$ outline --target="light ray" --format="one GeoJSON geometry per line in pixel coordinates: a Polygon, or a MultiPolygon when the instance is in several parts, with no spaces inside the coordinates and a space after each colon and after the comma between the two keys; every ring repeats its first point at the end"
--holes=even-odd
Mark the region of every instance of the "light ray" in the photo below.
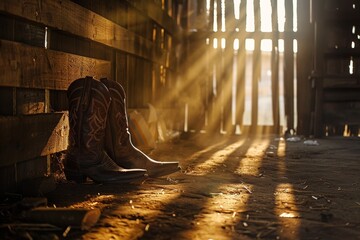
{"type": "Polygon", "coordinates": [[[198,239],[231,239],[231,235],[236,232],[235,228],[239,221],[245,220],[245,216],[242,216],[242,212],[246,209],[250,195],[249,193],[243,193],[238,189],[243,189],[243,184],[229,184],[218,187],[218,192],[210,193],[212,196],[208,201],[204,203],[204,208],[200,213],[196,215],[193,221],[193,229],[184,232],[184,237],[189,236],[198,236],[198,239]],[[225,229],[228,231],[219,231],[219,229],[225,229]],[[209,227],[209,223],[211,223],[211,227],[209,227]]]}
{"type": "Polygon", "coordinates": [[[219,168],[222,164],[226,164],[226,160],[227,160],[229,155],[230,155],[240,147],[244,144],[245,139],[242,139],[232,144],[227,146],[208,157],[208,159],[204,162],[195,166],[194,168],[194,172],[198,175],[205,175],[219,168]]]}
{"type": "Polygon", "coordinates": [[[275,205],[276,203],[275,211],[282,226],[278,231],[282,231],[277,234],[284,236],[290,236],[294,239],[298,239],[301,222],[299,212],[297,207],[292,185],[288,183],[280,184],[276,187],[275,195],[275,205]]]}
{"type": "Polygon", "coordinates": [[[265,152],[268,147],[270,142],[268,138],[265,139],[257,138],[251,145],[246,153],[244,158],[240,160],[240,164],[236,172],[237,173],[241,175],[245,175],[258,176],[259,174],[259,167],[261,166],[263,155],[264,157],[265,152]]]}

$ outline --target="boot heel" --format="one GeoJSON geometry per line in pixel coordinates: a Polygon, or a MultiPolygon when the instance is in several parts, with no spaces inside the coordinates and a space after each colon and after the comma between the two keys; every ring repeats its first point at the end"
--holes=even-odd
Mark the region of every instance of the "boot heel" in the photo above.
{"type": "Polygon", "coordinates": [[[65,175],[67,180],[70,181],[75,181],[77,183],[85,183],[87,178],[86,176],[82,174],[78,171],[66,170],[64,170],[65,175]]]}

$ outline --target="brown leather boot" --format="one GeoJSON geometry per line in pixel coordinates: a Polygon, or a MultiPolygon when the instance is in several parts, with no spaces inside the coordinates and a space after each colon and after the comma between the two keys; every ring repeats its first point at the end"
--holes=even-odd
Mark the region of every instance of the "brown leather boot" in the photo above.
{"type": "Polygon", "coordinates": [[[74,81],[69,87],[67,92],[69,103],[69,122],[70,126],[69,137],[69,145],[67,155],[64,164],[64,171],[67,179],[79,182],[84,182],[88,176],[91,180],[101,183],[113,183],[136,182],[143,180],[146,176],[146,170],[142,169],[125,169],[117,165],[107,154],[104,149],[105,128],[109,106],[111,102],[111,98],[107,87],[99,81],[94,80],[91,76],[74,81]]]}
{"type": "Polygon", "coordinates": [[[125,91],[119,83],[106,79],[101,79],[101,82],[104,83],[109,90],[111,97],[113,101],[110,105],[108,120],[106,127],[105,148],[110,157],[120,166],[127,168],[143,168],[147,170],[149,177],[158,177],[170,174],[180,170],[179,163],[177,162],[164,162],[153,160],[133,145],[131,141],[131,135],[128,128],[128,124],[125,101],[125,91]]]}

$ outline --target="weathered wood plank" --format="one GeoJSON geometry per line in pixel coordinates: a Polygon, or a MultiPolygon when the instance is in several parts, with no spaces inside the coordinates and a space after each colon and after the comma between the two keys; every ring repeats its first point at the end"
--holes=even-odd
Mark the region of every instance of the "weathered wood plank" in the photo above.
{"type": "Polygon", "coordinates": [[[324,102],[360,102],[360,88],[333,88],[331,89],[324,89],[323,92],[323,98],[324,102]]]}
{"type": "Polygon", "coordinates": [[[85,76],[106,77],[111,75],[111,63],[108,61],[94,59],[66,53],[54,51],[36,47],[27,46],[23,44],[15,43],[3,40],[0,40],[0,86],[39,88],[65,90],[73,80],[85,76]]]}
{"type": "Polygon", "coordinates": [[[126,87],[127,71],[127,58],[126,54],[119,52],[117,52],[116,55],[116,65],[115,74],[115,78],[114,80],[119,83],[125,88],[126,87]]]}
{"type": "Polygon", "coordinates": [[[0,87],[0,115],[13,115],[13,110],[14,98],[13,96],[14,90],[13,88],[5,87],[0,87]]]}
{"type": "Polygon", "coordinates": [[[358,102],[327,102],[323,104],[324,124],[332,124],[343,125],[348,124],[350,125],[355,124],[359,125],[360,123],[360,103],[358,102]]]}
{"type": "Polygon", "coordinates": [[[359,88],[360,86],[360,84],[358,80],[359,79],[359,75],[353,75],[345,76],[347,75],[340,76],[332,75],[325,75],[324,78],[324,88],[359,88]]]}
{"type": "Polygon", "coordinates": [[[69,127],[68,120],[68,112],[60,112],[58,113],[41,114],[7,117],[0,117],[0,166],[5,166],[19,162],[37,157],[42,156],[65,150],[68,144],[68,131],[69,127]]]}
{"type": "Polygon", "coordinates": [[[36,157],[36,158],[20,162],[20,163],[16,164],[16,179],[17,183],[21,183],[20,182],[28,179],[32,179],[42,177],[47,174],[47,168],[48,170],[47,162],[47,158],[46,156],[42,156],[40,157],[36,157]]]}
{"type": "Polygon", "coordinates": [[[48,27],[57,29],[92,40],[129,53],[152,60],[155,60],[152,55],[152,42],[140,36],[133,33],[105,18],[77,4],[67,0],[58,1],[48,0],[42,0],[40,5],[37,0],[4,0],[0,2],[0,11],[43,24],[48,27]]]}
{"type": "Polygon", "coordinates": [[[45,90],[41,89],[36,89],[18,88],[16,92],[16,114],[20,115],[25,114],[32,114],[45,113],[45,90]]]}
{"type": "Polygon", "coordinates": [[[168,32],[172,35],[173,35],[176,40],[179,40],[181,36],[182,30],[176,23],[175,19],[169,16],[167,12],[162,10],[162,9],[153,2],[149,1],[131,0],[127,0],[128,3],[135,8],[140,11],[146,14],[147,14],[147,16],[153,20],[161,26],[168,32]]]}
{"type": "Polygon", "coordinates": [[[16,166],[15,164],[13,165],[2,167],[0,167],[0,194],[14,190],[16,185],[16,166]]]}

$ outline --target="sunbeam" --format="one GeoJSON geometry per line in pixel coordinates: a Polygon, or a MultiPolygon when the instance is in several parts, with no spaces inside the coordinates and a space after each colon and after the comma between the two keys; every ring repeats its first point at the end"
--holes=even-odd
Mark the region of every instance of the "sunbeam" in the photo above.
{"type": "Polygon", "coordinates": [[[236,172],[237,173],[241,175],[245,175],[258,176],[259,174],[259,167],[261,166],[262,160],[263,155],[264,156],[265,152],[268,147],[270,142],[268,138],[265,139],[257,138],[251,145],[247,151],[245,155],[241,160],[237,169],[236,172]]]}
{"type": "Polygon", "coordinates": [[[191,174],[198,175],[206,175],[211,172],[218,169],[223,164],[225,164],[225,162],[230,154],[231,154],[244,144],[245,139],[240,139],[242,140],[237,141],[234,143],[226,146],[220,150],[209,156],[207,160],[200,164],[197,164],[194,168],[194,172],[191,174]]]}
{"type": "Polygon", "coordinates": [[[298,239],[299,231],[301,223],[300,216],[299,212],[297,207],[292,185],[288,183],[284,183],[278,185],[274,194],[275,196],[275,211],[281,224],[281,228],[278,230],[280,234],[287,236],[293,239],[298,239]]]}
{"type": "Polygon", "coordinates": [[[246,216],[243,216],[250,194],[244,194],[238,189],[243,189],[243,184],[227,184],[223,186],[220,185],[217,192],[210,193],[212,197],[204,204],[204,210],[199,213],[194,219],[193,222],[194,228],[191,230],[193,235],[197,236],[197,239],[231,239],[231,234],[237,231],[236,225],[239,221],[246,222],[246,216]],[[209,227],[209,223],[211,223],[211,227],[209,227]],[[221,229],[224,231],[219,231],[221,229]]]}
{"type": "Polygon", "coordinates": [[[278,144],[277,153],[278,159],[279,157],[278,166],[278,173],[279,177],[283,177],[286,171],[285,157],[286,153],[286,142],[284,140],[280,140],[278,144]]]}

